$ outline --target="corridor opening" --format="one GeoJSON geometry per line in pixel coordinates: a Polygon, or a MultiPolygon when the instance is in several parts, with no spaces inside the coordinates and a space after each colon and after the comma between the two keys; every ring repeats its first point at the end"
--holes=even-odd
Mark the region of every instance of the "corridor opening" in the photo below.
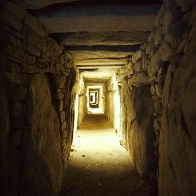
{"type": "Polygon", "coordinates": [[[77,125],[74,135],[71,153],[67,163],[66,175],[65,179],[70,179],[65,182],[65,191],[66,195],[91,195],[95,196],[106,195],[129,195],[137,192],[137,195],[146,196],[150,195],[149,184],[145,180],[140,179],[134,167],[131,165],[128,151],[122,145],[122,137],[120,129],[120,125],[121,117],[120,113],[121,109],[120,96],[120,84],[117,80],[116,73],[113,73],[103,81],[95,80],[97,73],[91,72],[91,81],[85,79],[85,73],[79,74],[80,89],[78,95],[76,95],[78,98],[76,104],[78,114],[77,125]],[[99,107],[92,107],[92,103],[99,107]]]}
{"type": "Polygon", "coordinates": [[[105,107],[104,103],[104,99],[103,84],[91,85],[90,84],[86,86],[87,90],[86,96],[87,102],[87,106],[86,104],[87,109],[87,113],[90,114],[104,114],[104,107],[105,107]]]}
{"type": "Polygon", "coordinates": [[[120,88],[121,90],[120,84],[117,79],[116,70],[113,70],[112,73],[110,71],[113,69],[101,71],[83,71],[77,75],[79,85],[78,86],[78,90],[76,94],[75,107],[75,119],[74,138],[78,127],[80,127],[87,114],[104,114],[111,124],[120,139],[118,141],[122,141],[123,136],[122,135],[121,126],[120,124],[121,120],[120,93],[120,88]]]}

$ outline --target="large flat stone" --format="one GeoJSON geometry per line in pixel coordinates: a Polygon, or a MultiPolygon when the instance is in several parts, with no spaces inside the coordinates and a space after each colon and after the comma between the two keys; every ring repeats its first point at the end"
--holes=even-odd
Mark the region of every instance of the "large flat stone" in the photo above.
{"type": "Polygon", "coordinates": [[[24,138],[23,143],[24,153],[23,155],[25,164],[23,165],[25,173],[24,174],[25,179],[24,183],[25,185],[22,190],[22,195],[31,195],[50,194],[51,192],[58,193],[61,187],[63,180],[63,160],[61,146],[60,128],[59,123],[59,118],[57,113],[52,103],[51,96],[51,91],[48,80],[44,74],[34,74],[31,79],[29,86],[29,102],[31,102],[28,106],[31,111],[31,115],[29,116],[31,124],[24,132],[23,136],[24,138]]]}
{"type": "Polygon", "coordinates": [[[131,159],[132,164],[135,165],[141,177],[142,176],[147,176],[152,168],[153,158],[153,152],[152,150],[153,146],[152,142],[153,138],[153,115],[152,117],[153,109],[153,103],[149,87],[134,87],[131,93],[131,96],[126,98],[131,98],[131,104],[128,105],[128,110],[129,112],[127,113],[128,123],[130,123],[130,127],[128,127],[127,134],[128,147],[131,159]],[[140,97],[140,99],[137,98],[140,97]]]}
{"type": "Polygon", "coordinates": [[[80,46],[80,45],[84,46],[103,45],[111,46],[124,45],[134,45],[142,43],[146,41],[149,35],[149,32],[144,32],[135,31],[131,32],[105,32],[99,33],[95,32],[87,33],[89,32],[81,33],[66,33],[56,34],[55,37],[56,37],[60,40],[63,45],[68,46],[80,46]]]}
{"type": "Polygon", "coordinates": [[[115,5],[107,6],[81,6],[77,7],[71,6],[67,7],[62,5],[55,8],[47,11],[38,13],[37,15],[41,22],[48,28],[51,33],[77,32],[107,32],[114,31],[112,32],[121,31],[151,31],[153,26],[154,20],[159,8],[159,5],[131,5],[133,6],[127,5],[125,6],[121,5],[119,10],[119,6],[113,6],[115,5]]]}

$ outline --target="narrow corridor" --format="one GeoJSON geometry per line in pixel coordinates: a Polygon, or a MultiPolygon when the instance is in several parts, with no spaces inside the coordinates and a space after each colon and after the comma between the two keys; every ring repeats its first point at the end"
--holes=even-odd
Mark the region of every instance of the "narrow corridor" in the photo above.
{"type": "Polygon", "coordinates": [[[143,195],[141,196],[149,195],[149,191],[147,183],[143,181],[130,165],[128,153],[126,151],[119,143],[117,134],[116,134],[114,129],[111,124],[104,115],[87,115],[87,116],[77,132],[77,136],[75,136],[74,144],[73,149],[70,155],[65,179],[67,179],[65,186],[65,195],[72,196],[72,195],[77,196],[99,196],[103,195],[106,196],[113,195],[117,196],[124,195],[143,195]]]}
{"type": "Polygon", "coordinates": [[[196,106],[195,102],[196,92],[196,0],[17,0],[0,0],[0,138],[0,196],[143,196],[189,196],[196,195],[196,106]]]}

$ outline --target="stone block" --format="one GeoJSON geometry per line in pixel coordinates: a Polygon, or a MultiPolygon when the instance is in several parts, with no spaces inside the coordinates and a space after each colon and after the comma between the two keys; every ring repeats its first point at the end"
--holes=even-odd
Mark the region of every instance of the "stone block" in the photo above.
{"type": "Polygon", "coordinates": [[[33,30],[42,37],[45,37],[46,33],[43,28],[42,24],[40,23],[36,17],[32,16],[29,14],[28,13],[25,17],[24,24],[25,24],[33,30]]]}
{"type": "Polygon", "coordinates": [[[30,65],[34,64],[36,61],[36,60],[35,56],[27,54],[28,53],[24,53],[23,56],[23,62],[30,65]]]}
{"type": "Polygon", "coordinates": [[[163,93],[163,85],[161,84],[156,84],[155,87],[156,94],[160,97],[162,97],[163,93]]]}
{"type": "Polygon", "coordinates": [[[62,111],[63,109],[64,103],[61,99],[59,102],[59,111],[62,111]]]}
{"type": "Polygon", "coordinates": [[[42,37],[31,29],[27,27],[23,28],[23,33],[27,35],[27,39],[28,43],[34,46],[38,49],[39,49],[44,52],[46,52],[48,48],[47,41],[42,37]]]}
{"type": "Polygon", "coordinates": [[[137,169],[140,176],[148,176],[150,171],[152,167],[153,152],[152,147],[153,149],[153,118],[152,114],[153,110],[153,103],[152,98],[149,87],[136,87],[132,89],[130,98],[129,96],[130,105],[128,105],[128,107],[129,113],[127,113],[127,117],[128,121],[131,125],[131,126],[127,128],[127,143],[129,151],[131,162],[131,163],[135,165],[137,169]]]}
{"type": "Polygon", "coordinates": [[[66,139],[67,141],[68,135],[68,134],[66,130],[64,128],[63,135],[63,139],[66,139]]]}
{"type": "Polygon", "coordinates": [[[153,40],[151,43],[150,41],[146,48],[146,52],[148,53],[146,53],[148,56],[149,61],[155,53],[156,53],[157,49],[154,45],[154,44],[153,40]],[[153,43],[152,44],[152,42],[153,42],[153,43]]]}
{"type": "Polygon", "coordinates": [[[25,127],[24,113],[23,106],[21,102],[14,102],[12,103],[11,104],[11,124],[13,129],[20,129],[25,127]]]}
{"type": "Polygon", "coordinates": [[[69,75],[71,73],[71,69],[66,67],[65,72],[67,72],[69,75]]]}
{"type": "Polygon", "coordinates": [[[31,191],[31,195],[50,195],[51,187],[56,191],[60,190],[62,185],[63,179],[63,174],[62,151],[62,142],[59,130],[60,130],[59,121],[59,116],[52,103],[51,90],[50,85],[48,79],[45,74],[32,74],[29,83],[29,97],[31,98],[33,107],[32,114],[31,124],[28,128],[28,131],[25,131],[24,158],[24,167],[23,165],[25,171],[30,170],[30,173],[25,173],[25,179],[27,179],[28,186],[33,193],[31,191]],[[39,181],[35,180],[39,178],[39,181]]]}
{"type": "Polygon", "coordinates": [[[178,23],[172,24],[172,25],[168,30],[165,35],[165,40],[175,51],[181,42],[182,41],[184,32],[186,31],[188,27],[186,23],[182,22],[182,21],[181,19],[178,23]]]}
{"type": "MultiPolygon", "coordinates": [[[[64,138],[62,142],[63,150],[66,150],[67,144],[67,138],[64,138]]],[[[66,151],[66,153],[67,153],[67,152],[66,151]]]]}
{"type": "Polygon", "coordinates": [[[188,47],[186,47],[187,45],[188,39],[183,39],[179,45],[177,51],[179,53],[185,53],[188,51],[184,50],[188,47]]]}
{"type": "Polygon", "coordinates": [[[65,64],[65,55],[61,55],[59,58],[59,60],[61,64],[65,64]]]}
{"type": "Polygon", "coordinates": [[[60,113],[60,120],[62,124],[65,122],[65,112],[63,111],[61,112],[60,113]]]}
{"type": "Polygon", "coordinates": [[[51,53],[52,51],[56,53],[56,56],[60,56],[61,55],[63,50],[62,46],[59,45],[55,40],[48,38],[47,41],[50,48],[51,53]]]}
{"type": "Polygon", "coordinates": [[[57,101],[53,101],[56,109],[58,112],[64,111],[63,110],[64,103],[63,100],[55,100],[57,101]]]}
{"type": "Polygon", "coordinates": [[[121,68],[117,74],[116,78],[117,76],[116,80],[117,79],[118,82],[122,82],[125,77],[130,77],[130,74],[128,72],[129,68],[127,66],[122,68],[121,68]]]}
{"type": "Polygon", "coordinates": [[[63,64],[58,63],[54,66],[56,66],[56,73],[64,72],[65,70],[63,64]]]}
{"type": "Polygon", "coordinates": [[[163,39],[164,35],[163,37],[163,29],[164,28],[160,27],[158,28],[157,28],[156,32],[154,34],[154,43],[155,47],[158,47],[161,43],[163,39]]]}
{"type": "Polygon", "coordinates": [[[62,90],[63,89],[58,89],[57,92],[57,97],[56,98],[60,100],[62,100],[64,98],[64,94],[62,90]]]}
{"type": "Polygon", "coordinates": [[[163,62],[168,62],[172,59],[170,58],[175,55],[175,51],[170,45],[170,44],[164,41],[161,45],[159,49],[161,54],[161,58],[163,62]]]}
{"type": "Polygon", "coordinates": [[[32,55],[36,56],[40,56],[40,50],[30,44],[28,44],[27,47],[27,52],[32,55]]]}
{"type": "Polygon", "coordinates": [[[138,50],[137,53],[136,51],[132,57],[132,62],[134,63],[141,59],[142,59],[143,51],[142,50],[138,50]]]}
{"type": "Polygon", "coordinates": [[[159,115],[155,112],[153,112],[153,116],[156,117],[159,115]]]}
{"type": "Polygon", "coordinates": [[[41,55],[41,59],[42,57],[44,64],[46,62],[50,62],[50,60],[49,56],[45,53],[43,52],[41,55]]]}
{"type": "Polygon", "coordinates": [[[155,86],[153,85],[151,85],[151,94],[154,95],[155,95],[155,86]]]}
{"type": "Polygon", "coordinates": [[[149,85],[153,82],[151,80],[146,73],[142,72],[140,73],[135,74],[128,80],[128,84],[131,86],[138,86],[136,87],[140,86],[149,85]]]}
{"type": "Polygon", "coordinates": [[[50,64],[45,71],[51,73],[55,74],[56,72],[56,70],[54,66],[50,66],[52,65],[50,64]]]}
{"type": "Polygon", "coordinates": [[[145,55],[142,59],[142,69],[145,70],[146,70],[149,63],[149,61],[145,55]]]}
{"type": "Polygon", "coordinates": [[[161,66],[163,65],[163,63],[161,59],[161,55],[160,52],[157,51],[152,57],[148,66],[147,69],[148,74],[150,77],[156,74],[161,66]]]}
{"type": "Polygon", "coordinates": [[[154,25],[156,26],[154,27],[159,27],[160,26],[162,22],[160,21],[162,20],[166,7],[165,9],[165,4],[162,4],[155,19],[154,25]]]}
{"type": "Polygon", "coordinates": [[[155,103],[154,101],[154,106],[156,113],[161,114],[162,114],[162,104],[161,103],[156,101],[155,103]]]}
{"type": "Polygon", "coordinates": [[[62,74],[58,80],[58,88],[64,89],[65,87],[66,89],[66,80],[67,80],[66,76],[63,75],[62,74]]]}
{"type": "Polygon", "coordinates": [[[154,129],[159,130],[161,129],[161,126],[159,121],[158,118],[155,118],[154,123],[153,125],[154,129]]]}
{"type": "Polygon", "coordinates": [[[142,66],[142,61],[140,60],[136,62],[133,66],[134,73],[138,73],[142,71],[143,71],[142,66]]]}
{"type": "Polygon", "coordinates": [[[66,121],[64,121],[62,125],[62,129],[63,133],[67,131],[65,131],[67,125],[66,121]]]}

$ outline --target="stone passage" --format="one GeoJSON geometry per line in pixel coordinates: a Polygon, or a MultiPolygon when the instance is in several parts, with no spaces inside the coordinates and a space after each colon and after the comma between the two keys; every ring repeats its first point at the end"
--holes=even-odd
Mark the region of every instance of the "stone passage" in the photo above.
{"type": "Polygon", "coordinates": [[[148,196],[150,195],[148,183],[140,179],[136,171],[130,165],[128,153],[119,143],[119,139],[111,123],[107,120],[106,116],[102,115],[88,115],[85,119],[80,128],[78,129],[76,137],[74,141],[73,151],[71,152],[66,171],[65,180],[64,195],[70,196],[77,195],[99,196],[102,195],[112,196],[129,195],[135,195],[148,196]]]}
{"type": "Polygon", "coordinates": [[[86,191],[97,191],[96,194],[117,194],[146,195],[147,188],[144,182],[140,183],[139,177],[148,181],[153,196],[186,196],[195,195],[196,191],[196,103],[196,0],[72,0],[1,0],[0,5],[0,195],[11,196],[42,196],[55,196],[61,194],[78,194],[78,190],[87,195],[86,191]],[[87,115],[94,112],[100,112],[106,116],[113,128],[106,127],[104,119],[100,118],[97,125],[97,116],[91,116],[90,121],[83,121],[87,115]],[[77,146],[69,157],[75,133],[83,122],[83,126],[78,132],[80,142],[85,142],[81,146],[77,146]],[[96,124],[99,131],[94,142],[94,134],[97,130],[89,131],[87,127],[91,128],[96,124]],[[115,145],[109,141],[104,138],[114,137],[115,145]],[[109,146],[116,152],[114,156],[110,154],[109,146]],[[120,153],[116,150],[120,143],[125,149],[119,147],[120,153]],[[112,171],[108,169],[108,165],[115,167],[112,171]],[[122,153],[126,158],[121,161],[122,153]],[[102,133],[109,137],[102,138],[102,133]],[[93,148],[89,148],[93,141],[93,148]],[[88,142],[82,138],[88,138],[88,142]],[[103,149],[106,154],[102,155],[103,149]]]}

